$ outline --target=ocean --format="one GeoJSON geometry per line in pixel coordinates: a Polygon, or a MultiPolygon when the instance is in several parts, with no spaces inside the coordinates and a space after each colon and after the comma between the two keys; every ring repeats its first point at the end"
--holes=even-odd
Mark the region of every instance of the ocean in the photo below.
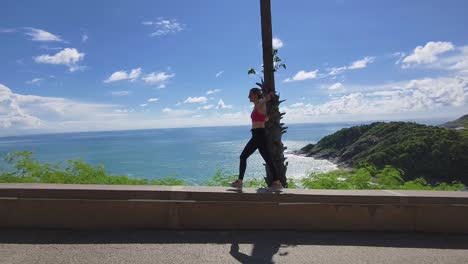
{"type": "MultiPolygon", "coordinates": [[[[251,135],[249,126],[225,127],[178,128],[99,132],[83,132],[6,137],[0,138],[0,157],[4,157],[9,152],[26,150],[33,151],[35,158],[41,162],[64,162],[70,159],[81,159],[93,166],[104,165],[106,172],[111,175],[126,175],[133,178],[141,178],[154,179],[174,176],[191,184],[199,185],[211,179],[215,174],[219,170],[226,174],[238,174],[239,156],[251,135]]],[[[299,149],[310,143],[315,143],[323,137],[333,133],[342,128],[354,126],[353,124],[338,123],[334,124],[292,124],[288,126],[287,133],[283,135],[283,143],[287,148],[285,155],[288,163],[287,177],[298,179],[304,177],[311,172],[325,172],[336,169],[336,165],[325,160],[321,160],[295,155],[290,152],[299,149]]],[[[256,151],[248,160],[245,179],[254,178],[262,179],[266,174],[260,154],[256,151]]]]}

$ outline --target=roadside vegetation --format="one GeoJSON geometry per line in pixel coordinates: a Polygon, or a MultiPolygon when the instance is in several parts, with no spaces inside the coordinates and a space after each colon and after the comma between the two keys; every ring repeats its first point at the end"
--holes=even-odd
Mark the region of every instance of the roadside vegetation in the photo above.
{"type": "MultiPolygon", "coordinates": [[[[5,165],[0,171],[0,183],[44,183],[67,184],[96,184],[139,185],[162,185],[166,186],[179,185],[190,185],[182,179],[175,177],[169,177],[157,179],[145,179],[131,178],[127,176],[107,175],[104,166],[92,166],[79,159],[55,163],[39,163],[30,151],[22,151],[8,154],[4,157],[5,165]]],[[[452,191],[462,190],[466,187],[459,182],[430,184],[421,177],[410,181],[404,181],[403,171],[391,166],[386,166],[379,170],[373,164],[364,164],[360,168],[348,170],[339,170],[326,173],[312,174],[299,180],[289,179],[289,188],[321,189],[376,190],[384,189],[452,191]]],[[[201,184],[205,186],[222,186],[227,187],[238,176],[218,170],[212,179],[201,184]]],[[[244,186],[253,188],[266,187],[265,181],[261,179],[252,179],[244,181],[244,186]]]]}

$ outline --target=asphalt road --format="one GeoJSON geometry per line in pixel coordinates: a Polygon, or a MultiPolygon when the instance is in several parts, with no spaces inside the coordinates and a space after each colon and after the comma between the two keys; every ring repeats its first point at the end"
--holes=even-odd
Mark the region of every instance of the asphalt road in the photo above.
{"type": "Polygon", "coordinates": [[[14,264],[42,263],[46,264],[63,263],[69,264],[78,263],[207,263],[341,263],[400,263],[439,263],[444,264],[457,263],[464,264],[468,263],[468,235],[417,233],[355,232],[303,232],[269,231],[174,231],[140,230],[89,231],[40,230],[21,230],[0,230],[0,264],[14,264]]]}

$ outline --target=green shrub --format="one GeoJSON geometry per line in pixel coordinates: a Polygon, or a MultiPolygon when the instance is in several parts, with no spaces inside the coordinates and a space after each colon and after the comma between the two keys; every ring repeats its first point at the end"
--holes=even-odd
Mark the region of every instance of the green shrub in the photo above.
{"type": "Polygon", "coordinates": [[[32,151],[21,151],[8,154],[4,159],[7,164],[14,170],[9,172],[7,169],[2,169],[0,175],[0,182],[5,183],[50,183],[73,184],[105,184],[138,185],[165,183],[172,185],[178,184],[183,185],[185,181],[169,178],[154,180],[150,183],[147,179],[140,179],[130,178],[126,176],[118,175],[108,175],[102,165],[94,167],[90,166],[80,159],[74,160],[68,160],[64,166],[59,163],[46,163],[42,164],[34,160],[32,151]]]}
{"type": "Polygon", "coordinates": [[[313,173],[306,177],[301,179],[301,183],[304,188],[311,189],[354,189],[358,190],[363,189],[388,189],[411,190],[457,191],[463,189],[465,186],[459,182],[443,183],[431,185],[423,178],[418,178],[412,181],[404,182],[402,175],[402,171],[394,167],[388,165],[379,171],[373,166],[368,163],[364,163],[362,168],[347,170],[338,170],[326,173],[313,173]]]}
{"type": "Polygon", "coordinates": [[[392,189],[397,188],[403,184],[404,182],[401,171],[391,166],[387,165],[375,175],[376,181],[376,183],[383,187],[387,189],[392,189]]]}
{"type": "Polygon", "coordinates": [[[218,186],[229,187],[229,184],[237,179],[238,176],[236,175],[227,175],[220,170],[217,170],[215,174],[211,180],[203,182],[201,185],[210,186],[218,186]]]}

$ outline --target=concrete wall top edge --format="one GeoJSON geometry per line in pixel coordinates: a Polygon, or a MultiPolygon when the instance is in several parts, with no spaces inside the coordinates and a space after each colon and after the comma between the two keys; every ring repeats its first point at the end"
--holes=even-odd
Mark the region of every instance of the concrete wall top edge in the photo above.
{"type": "Polygon", "coordinates": [[[420,191],[380,190],[317,190],[295,189],[286,189],[279,193],[272,193],[264,189],[244,188],[242,191],[227,187],[185,186],[147,186],[113,185],[32,184],[0,184],[0,197],[39,198],[68,199],[118,199],[122,200],[131,199],[185,200],[204,201],[251,201],[274,202],[297,202],[363,204],[459,204],[468,205],[468,192],[420,191]]]}

